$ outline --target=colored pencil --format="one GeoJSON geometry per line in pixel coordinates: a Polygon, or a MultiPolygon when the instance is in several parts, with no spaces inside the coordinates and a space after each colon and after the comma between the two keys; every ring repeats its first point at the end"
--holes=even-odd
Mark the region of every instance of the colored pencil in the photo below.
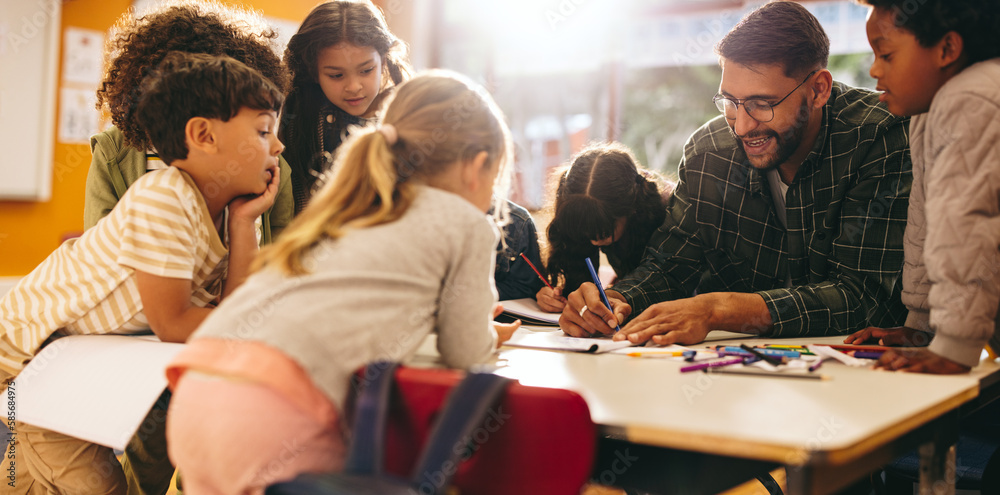
{"type": "Polygon", "coordinates": [[[708,368],[712,368],[731,365],[744,362],[744,358],[736,357],[726,359],[689,365],[681,368],[680,372],[684,373],[708,368]]]}
{"type": "Polygon", "coordinates": [[[812,344],[815,345],[820,345],[829,347],[842,352],[851,351],[885,352],[890,349],[890,347],[869,345],[855,345],[823,344],[812,344]]]}
{"type": "Polygon", "coordinates": [[[702,371],[709,374],[728,374],[737,375],[756,376],[803,379],[820,380],[826,380],[830,378],[827,375],[815,374],[793,373],[773,372],[751,370],[740,368],[741,369],[723,368],[706,368],[702,371]]]}
{"type": "MultiPolygon", "coordinates": [[[[608,309],[613,312],[613,309],[606,295],[605,291],[596,271],[590,258],[585,258],[586,265],[590,273],[594,283],[599,291],[599,293],[603,302],[608,309]]],[[[620,325],[616,324],[615,329],[616,334],[621,330],[620,325]]]]}
{"type": "Polygon", "coordinates": [[[556,290],[553,287],[541,273],[533,263],[522,253],[520,255],[524,260],[532,269],[536,274],[543,282],[549,288],[554,291],[556,290]]]}

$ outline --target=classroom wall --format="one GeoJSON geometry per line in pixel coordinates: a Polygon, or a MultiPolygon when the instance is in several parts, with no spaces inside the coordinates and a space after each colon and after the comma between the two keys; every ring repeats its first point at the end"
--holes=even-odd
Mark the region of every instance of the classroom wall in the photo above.
{"type": "MultiPolygon", "coordinates": [[[[19,277],[27,274],[59,245],[65,237],[74,235],[82,231],[85,181],[91,158],[89,146],[54,142],[52,200],[43,202],[0,201],[0,277],[19,277]]],[[[106,32],[131,4],[131,0],[64,0],[60,31],[71,26],[106,32]]],[[[223,0],[224,3],[249,6],[259,10],[265,15],[300,22],[319,0],[223,0]]],[[[62,62],[60,53],[60,82],[62,79],[62,62]]]]}

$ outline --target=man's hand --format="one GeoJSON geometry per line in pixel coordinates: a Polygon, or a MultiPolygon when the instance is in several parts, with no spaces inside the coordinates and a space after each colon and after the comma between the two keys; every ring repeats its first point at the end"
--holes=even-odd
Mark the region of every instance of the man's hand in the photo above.
{"type": "Polygon", "coordinates": [[[589,282],[581,285],[579,289],[568,296],[566,304],[559,319],[559,325],[564,332],[573,337],[590,337],[614,334],[616,326],[626,319],[631,313],[631,308],[620,294],[612,290],[607,290],[606,294],[612,306],[610,311],[604,304],[599,291],[594,284],[589,282]]]}
{"type": "Polygon", "coordinates": [[[927,349],[894,349],[886,352],[882,355],[875,365],[876,368],[882,368],[895,371],[902,371],[935,374],[956,374],[967,373],[972,369],[964,365],[957,363],[934,353],[927,349]]]}
{"type": "Polygon", "coordinates": [[[871,341],[877,341],[878,345],[889,346],[914,347],[923,347],[929,345],[934,334],[904,326],[889,328],[869,327],[854,333],[844,339],[844,343],[859,345],[871,341]]]}
{"type": "Polygon", "coordinates": [[[652,305],[623,328],[621,332],[614,336],[614,341],[627,340],[633,343],[643,343],[650,340],[656,345],[685,344],[696,344],[702,342],[712,329],[709,323],[713,308],[706,298],[693,297],[672,301],[664,302],[652,305]]]}
{"type": "Polygon", "coordinates": [[[540,308],[544,311],[551,313],[558,313],[562,312],[566,305],[566,298],[562,297],[560,288],[551,289],[545,285],[536,293],[536,300],[540,308]]]}

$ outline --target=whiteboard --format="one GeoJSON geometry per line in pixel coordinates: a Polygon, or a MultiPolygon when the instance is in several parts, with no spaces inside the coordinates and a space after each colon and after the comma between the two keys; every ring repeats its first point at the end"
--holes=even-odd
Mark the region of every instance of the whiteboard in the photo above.
{"type": "Polygon", "coordinates": [[[51,198],[55,118],[62,0],[0,0],[0,151],[0,200],[28,200],[45,201],[51,198]]]}

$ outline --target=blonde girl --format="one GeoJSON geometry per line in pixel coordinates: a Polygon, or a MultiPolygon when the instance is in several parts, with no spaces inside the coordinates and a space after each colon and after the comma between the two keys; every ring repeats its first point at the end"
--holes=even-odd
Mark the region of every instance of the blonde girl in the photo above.
{"type": "Polygon", "coordinates": [[[174,394],[168,418],[169,453],[185,478],[185,493],[261,493],[266,485],[304,473],[341,467],[345,450],[339,423],[352,372],[376,359],[402,360],[413,354],[425,336],[436,332],[438,350],[447,365],[462,368],[488,360],[499,343],[507,339],[517,326],[492,323],[497,299],[491,275],[499,232],[487,212],[495,195],[501,211],[512,152],[509,132],[496,105],[484,91],[458,75],[434,71],[402,84],[388,106],[382,127],[357,132],[347,144],[331,178],[281,238],[260,255],[255,273],[205,321],[167,371],[174,394]]]}

